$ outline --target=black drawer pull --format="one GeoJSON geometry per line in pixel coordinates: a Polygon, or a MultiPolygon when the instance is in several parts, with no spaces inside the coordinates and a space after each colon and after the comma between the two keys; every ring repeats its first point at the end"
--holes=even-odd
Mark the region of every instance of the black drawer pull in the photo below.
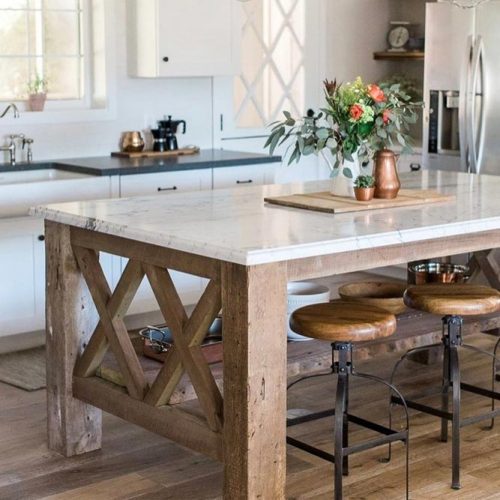
{"type": "Polygon", "coordinates": [[[166,56],[162,58],[163,62],[168,62],[169,61],[169,57],[166,56]]]}
{"type": "Polygon", "coordinates": [[[39,235],[37,239],[42,242],[45,241],[45,236],[43,235],[39,235]]]}
{"type": "Polygon", "coordinates": [[[157,190],[158,192],[169,191],[176,191],[178,189],[177,186],[171,186],[173,187],[161,188],[163,187],[158,187],[157,190]]]}
{"type": "Polygon", "coordinates": [[[422,166],[418,163],[411,163],[410,166],[410,170],[416,172],[416,171],[420,171],[421,167],[422,166]]]}
{"type": "Polygon", "coordinates": [[[251,179],[243,181],[238,180],[237,179],[236,184],[249,184],[253,183],[253,180],[251,179]]]}

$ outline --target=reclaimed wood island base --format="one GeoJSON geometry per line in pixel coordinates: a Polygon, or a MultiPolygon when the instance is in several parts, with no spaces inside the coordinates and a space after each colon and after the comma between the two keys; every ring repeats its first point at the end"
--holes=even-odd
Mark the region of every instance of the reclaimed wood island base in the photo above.
{"type": "MultiPolygon", "coordinates": [[[[402,182],[409,187],[430,188],[456,196],[456,200],[439,206],[382,210],[371,213],[331,215],[264,206],[263,197],[297,192],[297,185],[261,187],[134,199],[63,204],[35,209],[34,213],[46,217],[47,275],[47,375],[49,447],[69,457],[101,448],[101,409],[224,462],[224,498],[284,498],[286,467],[286,384],[287,374],[286,317],[286,282],[346,273],[417,260],[500,247],[500,207],[495,205],[495,193],[500,187],[500,178],[440,172],[405,175],[402,182]],[[150,282],[163,315],[174,336],[175,345],[153,383],[148,382],[122,319],[145,275],[150,282]],[[221,309],[223,314],[224,340],[223,389],[221,393],[199,347],[207,329],[221,309]],[[175,269],[208,279],[208,285],[189,318],[186,314],[169,273],[175,269]],[[99,251],[130,259],[114,291],[109,288],[99,263],[99,251]],[[95,375],[108,350],[116,357],[126,388],[102,380],[95,375]],[[189,377],[197,396],[197,407],[168,404],[184,373],[189,377]]],[[[315,182],[301,186],[306,193],[325,188],[327,183],[315,182]]]]}

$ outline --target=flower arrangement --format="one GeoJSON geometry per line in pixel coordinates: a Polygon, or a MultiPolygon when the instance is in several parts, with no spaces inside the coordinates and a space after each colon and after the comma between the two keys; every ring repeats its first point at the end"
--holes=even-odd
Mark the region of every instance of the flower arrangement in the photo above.
{"type": "Polygon", "coordinates": [[[269,147],[271,154],[280,145],[289,140],[293,140],[291,147],[292,151],[289,157],[289,164],[300,161],[301,157],[313,154],[323,154],[331,170],[331,176],[336,177],[342,164],[342,174],[349,179],[353,179],[351,168],[343,163],[355,161],[356,154],[361,166],[366,167],[377,151],[397,143],[403,148],[403,153],[411,152],[409,128],[417,119],[415,108],[420,105],[411,101],[411,97],[401,90],[401,84],[383,85],[365,84],[359,76],[353,83],[339,84],[335,81],[324,81],[326,105],[318,114],[297,119],[293,118],[289,112],[284,111],[285,120],[271,124],[271,132],[264,147],[269,147]],[[332,162],[324,155],[326,149],[333,157],[332,162]]]}

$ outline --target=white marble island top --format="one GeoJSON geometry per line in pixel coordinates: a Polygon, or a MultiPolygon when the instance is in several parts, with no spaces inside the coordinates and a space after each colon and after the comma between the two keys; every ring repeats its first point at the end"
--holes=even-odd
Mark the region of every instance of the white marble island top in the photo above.
{"type": "Polygon", "coordinates": [[[246,265],[253,265],[412,242],[490,230],[500,229],[500,177],[480,176],[458,173],[426,171],[401,175],[404,188],[435,189],[444,194],[456,194],[456,200],[432,205],[340,214],[327,214],[269,205],[263,202],[264,197],[329,190],[329,180],[298,184],[263,186],[119,199],[64,203],[32,209],[31,213],[49,220],[231,262],[246,265]]]}

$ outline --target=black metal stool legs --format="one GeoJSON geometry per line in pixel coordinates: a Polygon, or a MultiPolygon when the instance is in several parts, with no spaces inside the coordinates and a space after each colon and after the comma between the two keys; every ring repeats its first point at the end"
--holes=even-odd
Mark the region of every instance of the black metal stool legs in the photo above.
{"type": "MultiPolygon", "coordinates": [[[[499,340],[493,354],[478,348],[463,343],[462,334],[463,319],[459,316],[444,316],[443,321],[443,333],[442,344],[444,348],[443,369],[443,376],[441,388],[441,409],[437,409],[427,405],[417,402],[418,397],[405,399],[407,406],[418,411],[433,415],[441,419],[441,440],[446,442],[448,438],[448,422],[451,422],[452,442],[452,489],[460,489],[460,428],[469,425],[488,419],[494,423],[494,418],[500,414],[500,410],[495,408],[495,401],[500,399],[500,393],[495,392],[495,381],[492,382],[492,391],[461,382],[461,377],[458,350],[462,347],[493,358],[494,372],[497,359],[496,354],[500,346],[499,340]],[[463,390],[489,398],[492,402],[491,411],[467,418],[461,419],[461,390],[463,390]],[[449,408],[449,397],[450,389],[452,393],[451,412],[449,408]]],[[[391,379],[391,383],[393,382],[397,369],[408,355],[404,355],[395,367],[391,379]]],[[[401,398],[392,396],[391,403],[402,404],[401,398]]],[[[435,343],[434,345],[421,348],[421,350],[436,347],[435,343]]],[[[428,396],[428,392],[422,396],[428,396]]]]}
{"type": "MultiPolygon", "coordinates": [[[[460,489],[460,429],[461,421],[460,417],[461,399],[460,364],[459,366],[458,348],[462,343],[461,330],[463,322],[462,318],[457,316],[447,316],[443,318],[443,326],[447,329],[443,338],[444,348],[444,365],[446,389],[443,384],[443,403],[446,402],[446,408],[443,407],[443,412],[448,412],[448,394],[451,383],[452,393],[452,416],[451,420],[452,426],[452,489],[460,489]]],[[[447,442],[448,426],[448,420],[442,417],[442,440],[447,442]]]]}
{"type": "Polygon", "coordinates": [[[332,344],[333,363],[332,368],[338,378],[335,402],[335,409],[328,410],[287,420],[287,426],[289,427],[334,415],[335,420],[334,439],[334,456],[326,452],[294,438],[288,437],[287,442],[291,445],[327,460],[335,464],[334,479],[334,494],[335,500],[343,500],[343,476],[348,474],[348,457],[352,454],[397,441],[402,441],[406,447],[406,498],[409,499],[409,418],[408,411],[402,395],[394,386],[384,380],[374,376],[355,372],[353,368],[352,357],[352,343],[337,342],[332,344]],[[406,418],[406,428],[401,431],[396,431],[378,424],[350,414],[348,410],[349,400],[349,382],[351,377],[359,377],[383,384],[397,395],[401,400],[404,407],[406,418]],[[348,439],[349,421],[381,434],[382,435],[367,441],[350,445],[348,439]]]}
{"type": "Polygon", "coordinates": [[[338,372],[338,379],[335,404],[335,418],[334,441],[334,458],[335,462],[334,481],[334,485],[335,499],[342,499],[344,467],[345,460],[349,458],[344,454],[345,432],[346,408],[348,388],[348,381],[349,377],[347,373],[338,372]]]}

